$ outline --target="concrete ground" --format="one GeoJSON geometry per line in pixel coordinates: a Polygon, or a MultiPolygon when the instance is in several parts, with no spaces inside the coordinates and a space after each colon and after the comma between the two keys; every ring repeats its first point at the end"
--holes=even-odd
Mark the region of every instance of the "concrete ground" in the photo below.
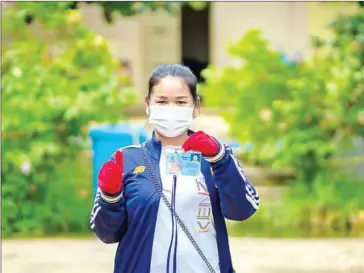
{"type": "MultiPolygon", "coordinates": [[[[231,238],[231,247],[234,263],[237,273],[364,273],[364,238],[360,239],[311,239],[307,240],[299,239],[267,239],[245,238],[231,238]]],[[[39,240],[18,240],[2,242],[2,273],[111,273],[113,268],[113,260],[116,245],[106,245],[95,239],[43,239],[39,240]]]]}

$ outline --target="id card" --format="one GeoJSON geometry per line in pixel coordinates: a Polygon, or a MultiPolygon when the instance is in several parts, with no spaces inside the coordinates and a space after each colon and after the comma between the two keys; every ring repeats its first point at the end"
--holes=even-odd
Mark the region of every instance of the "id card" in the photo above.
{"type": "Polygon", "coordinates": [[[201,153],[197,152],[181,152],[173,151],[166,153],[166,174],[169,175],[195,176],[198,176],[201,168],[201,153]]]}

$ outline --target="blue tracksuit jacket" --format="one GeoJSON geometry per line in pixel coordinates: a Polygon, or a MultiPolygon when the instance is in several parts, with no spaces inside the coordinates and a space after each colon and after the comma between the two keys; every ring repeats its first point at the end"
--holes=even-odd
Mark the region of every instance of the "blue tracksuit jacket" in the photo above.
{"type": "MultiPolygon", "coordinates": [[[[102,198],[99,190],[96,196],[90,223],[91,228],[104,243],[118,243],[115,259],[114,273],[149,273],[150,269],[153,239],[160,198],[145,168],[140,146],[130,146],[123,149],[124,168],[123,183],[123,192],[120,199],[115,203],[107,202],[102,198]]],[[[218,247],[219,263],[221,273],[230,273],[234,272],[229,248],[228,235],[224,218],[240,221],[252,216],[259,206],[259,198],[255,189],[250,183],[238,162],[233,155],[229,147],[225,146],[225,154],[220,161],[211,164],[203,160],[201,170],[205,178],[210,197],[216,232],[216,238],[218,247]]],[[[154,133],[152,138],[145,143],[146,150],[154,173],[160,182],[159,160],[161,152],[161,143],[155,138],[154,133]]]]}

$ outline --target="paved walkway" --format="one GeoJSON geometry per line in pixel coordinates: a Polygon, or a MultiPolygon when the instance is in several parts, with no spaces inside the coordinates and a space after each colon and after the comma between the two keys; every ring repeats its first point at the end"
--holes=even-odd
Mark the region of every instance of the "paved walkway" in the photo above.
{"type": "MultiPolygon", "coordinates": [[[[234,263],[237,273],[364,273],[364,239],[312,239],[308,240],[237,238],[231,238],[231,245],[234,263]]],[[[115,245],[105,245],[95,239],[76,240],[72,239],[46,239],[42,240],[24,240],[4,241],[2,247],[2,273],[112,273],[112,267],[115,245]]]]}

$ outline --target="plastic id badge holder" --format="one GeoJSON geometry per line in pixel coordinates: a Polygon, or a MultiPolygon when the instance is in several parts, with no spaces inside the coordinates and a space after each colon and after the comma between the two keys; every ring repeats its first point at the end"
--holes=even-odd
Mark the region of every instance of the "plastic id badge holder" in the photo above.
{"type": "Polygon", "coordinates": [[[166,150],[166,174],[169,175],[195,176],[199,175],[201,167],[201,153],[193,151],[186,152],[182,152],[180,149],[172,148],[166,150]]]}

